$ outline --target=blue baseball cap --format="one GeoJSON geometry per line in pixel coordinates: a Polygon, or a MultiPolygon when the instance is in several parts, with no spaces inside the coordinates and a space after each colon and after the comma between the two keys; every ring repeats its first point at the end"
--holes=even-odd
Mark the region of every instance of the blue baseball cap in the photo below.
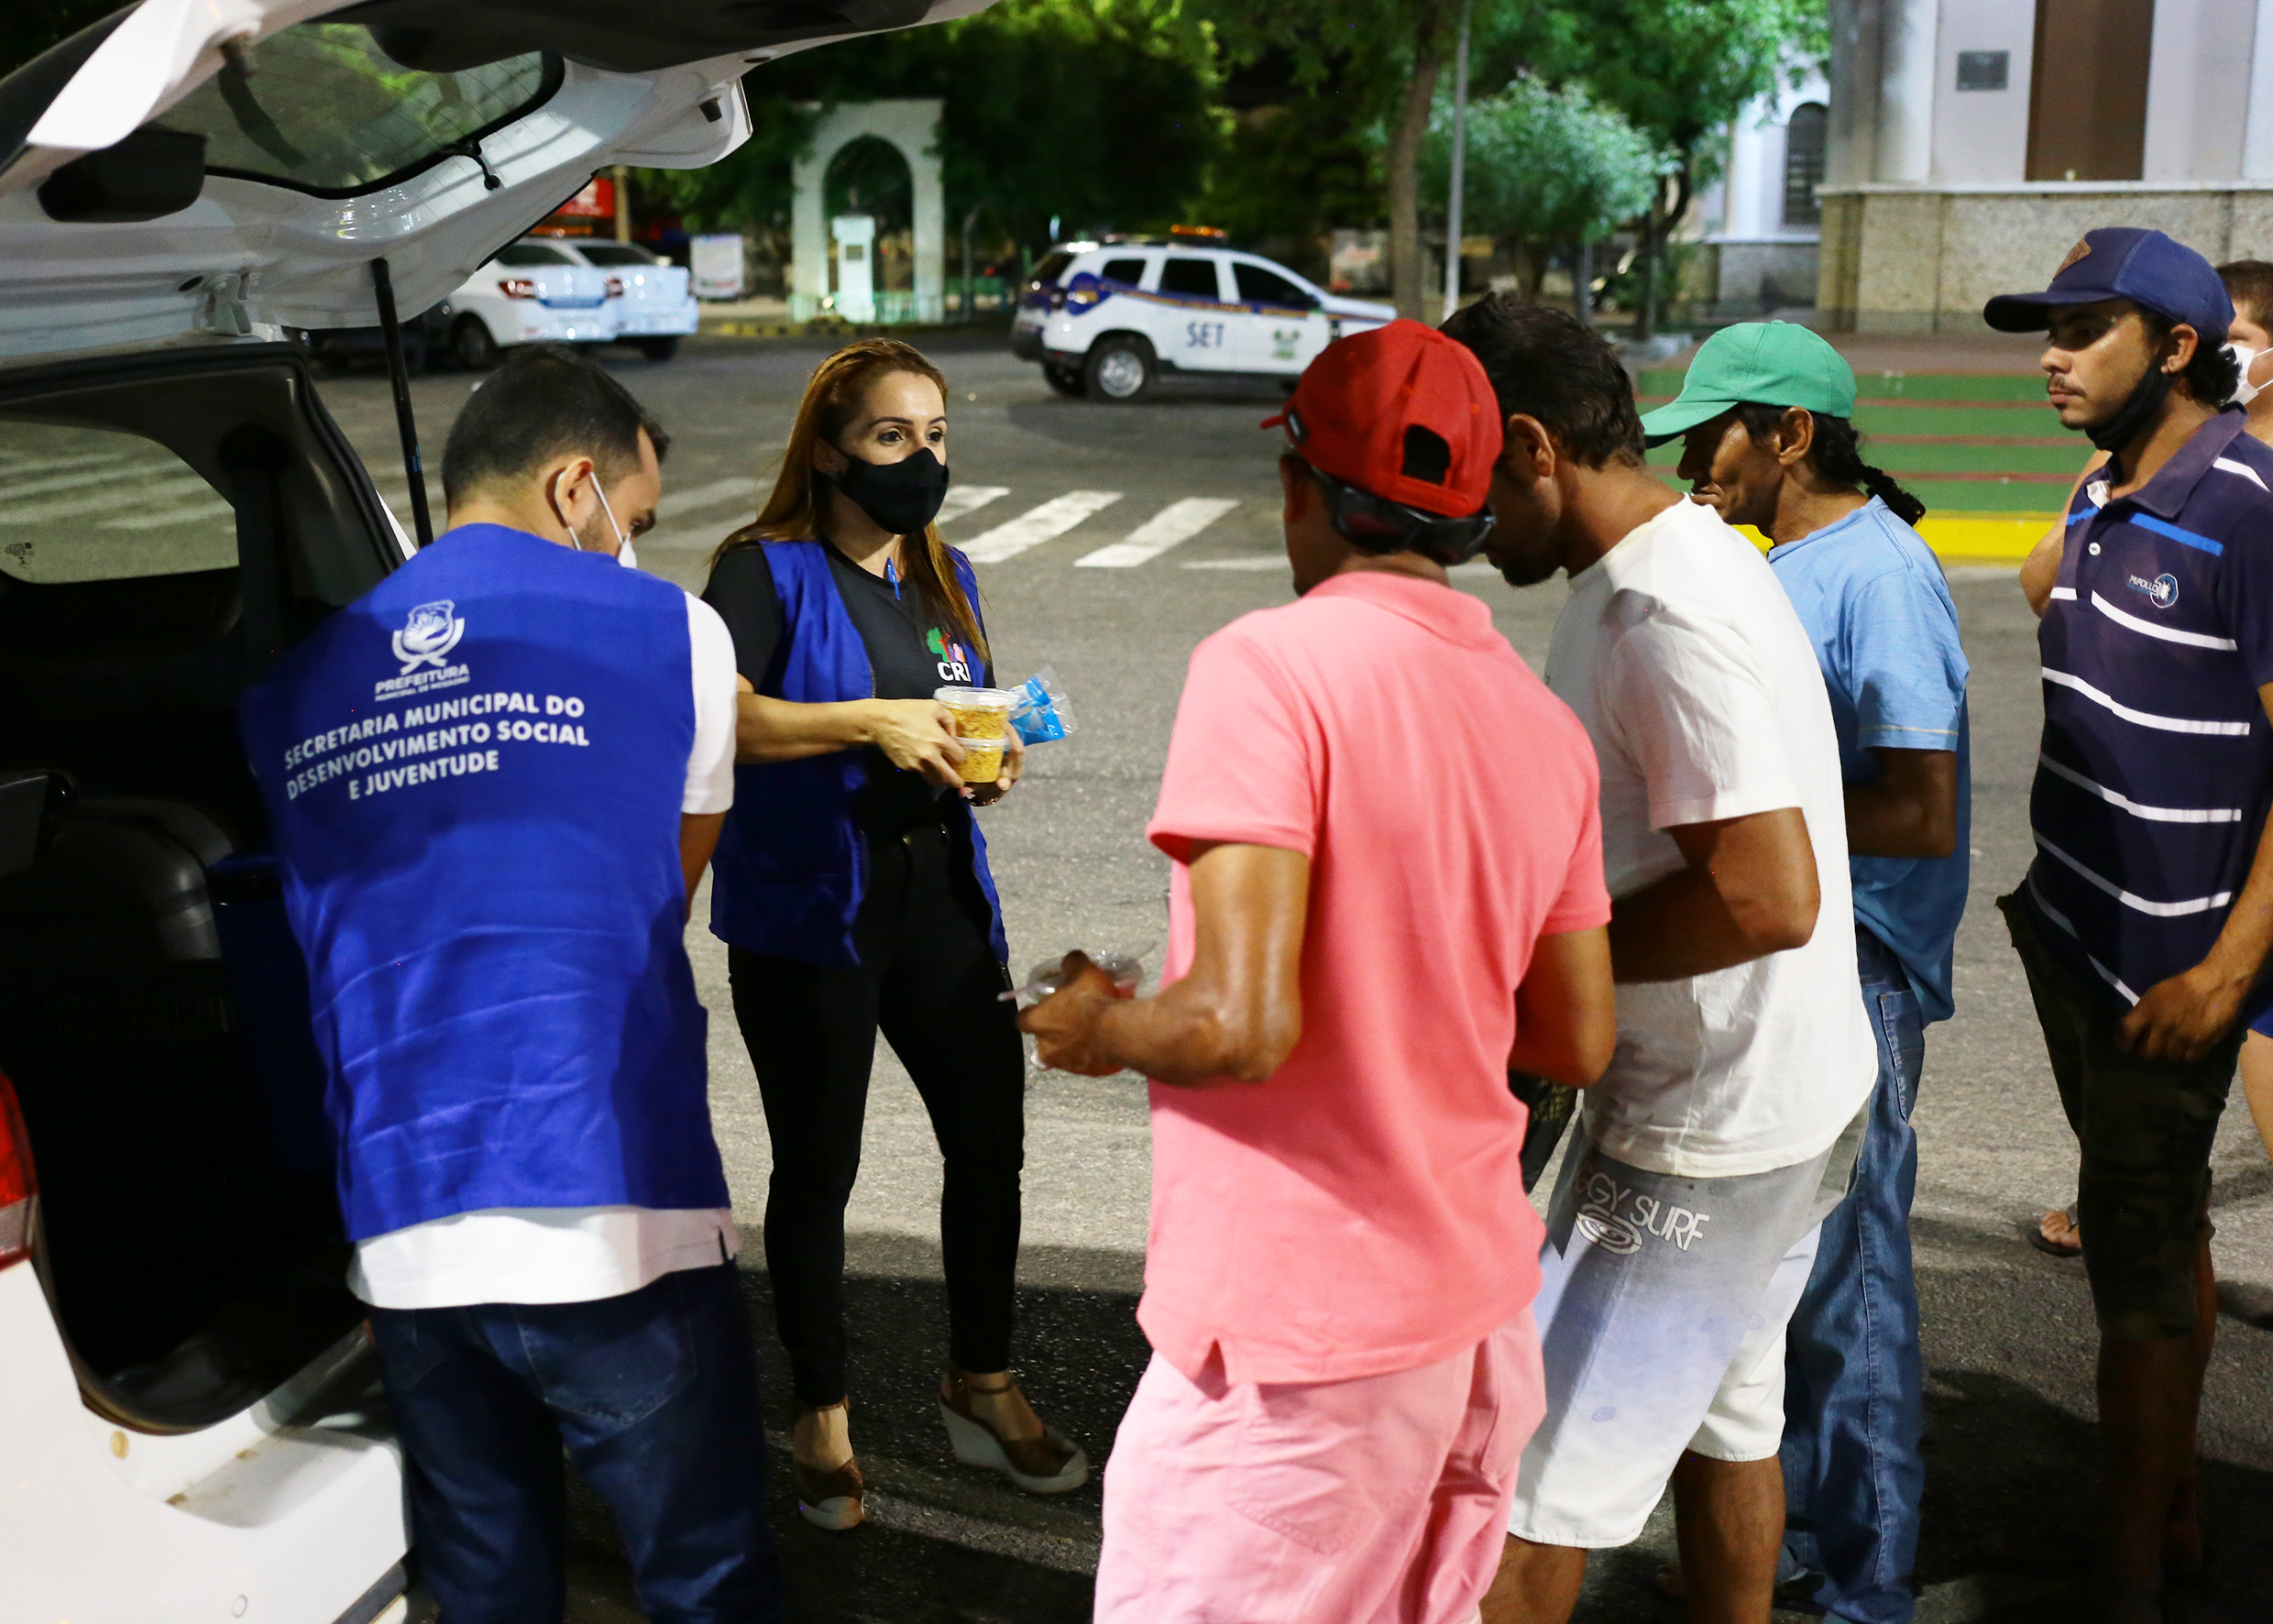
{"type": "Polygon", "coordinates": [[[2004,332],[2047,331],[2057,308],[2120,298],[2154,311],[2172,322],[2192,326],[2205,344],[2223,345],[2235,313],[2231,300],[2217,271],[2205,258],[2158,230],[2133,227],[2109,227],[2092,230],[2070,249],[2046,291],[1993,296],[1982,308],[1986,324],[2004,332]]]}

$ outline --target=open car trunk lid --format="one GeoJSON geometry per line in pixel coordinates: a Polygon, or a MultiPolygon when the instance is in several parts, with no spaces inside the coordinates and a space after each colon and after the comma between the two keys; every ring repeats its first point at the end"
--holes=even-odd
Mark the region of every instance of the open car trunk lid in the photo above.
{"type": "Polygon", "coordinates": [[[757,63],[821,43],[977,12],[984,0],[143,0],[0,80],[0,359],[371,324],[378,320],[370,262],[384,257],[404,313],[428,308],[609,164],[700,168],[732,151],[750,133],[740,78],[757,63]]]}

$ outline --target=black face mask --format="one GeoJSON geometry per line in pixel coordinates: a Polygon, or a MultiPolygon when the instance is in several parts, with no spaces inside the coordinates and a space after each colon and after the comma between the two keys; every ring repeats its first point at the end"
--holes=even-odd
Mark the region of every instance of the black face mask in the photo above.
{"type": "Polygon", "coordinates": [[[2086,430],[2087,437],[2099,449],[2114,455],[2161,409],[2174,380],[2173,375],[2164,370],[2158,356],[2116,412],[2106,422],[2086,430]]]}
{"type": "Polygon", "coordinates": [[[928,446],[907,458],[890,464],[873,464],[846,453],[849,466],[839,474],[819,476],[865,512],[879,527],[898,536],[921,532],[938,514],[950,483],[950,471],[928,446]]]}

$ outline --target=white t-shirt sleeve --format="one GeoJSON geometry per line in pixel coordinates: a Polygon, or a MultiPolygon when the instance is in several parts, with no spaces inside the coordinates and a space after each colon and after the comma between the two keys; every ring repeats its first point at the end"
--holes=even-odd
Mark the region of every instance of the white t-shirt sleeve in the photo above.
{"type": "Polygon", "coordinates": [[[1660,602],[1625,620],[1609,651],[1604,670],[1604,710],[1647,785],[1650,826],[1656,830],[1800,806],[1801,796],[1788,761],[1766,664],[1736,628],[1688,616],[1660,602]]]}
{"type": "Polygon", "coordinates": [[[682,807],[683,815],[716,814],[730,810],[733,800],[738,687],[735,657],[730,633],[718,611],[691,594],[686,594],[696,736],[688,762],[682,807]]]}

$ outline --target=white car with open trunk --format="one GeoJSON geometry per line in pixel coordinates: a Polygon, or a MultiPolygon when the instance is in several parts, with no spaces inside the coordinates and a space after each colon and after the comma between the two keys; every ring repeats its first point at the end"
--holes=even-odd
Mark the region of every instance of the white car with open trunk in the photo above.
{"type": "Polygon", "coordinates": [[[346,1266],[303,965],[285,921],[266,820],[236,732],[236,697],[285,647],[400,565],[414,545],[325,408],[307,354],[285,331],[387,331],[408,458],[417,446],[394,314],[434,307],[602,166],[699,167],[735,148],[750,129],[740,81],[753,62],[829,40],[977,10],[984,0],[906,0],[832,7],[729,0],[142,0],[0,79],[0,1624],[362,1624],[400,1611],[407,1564],[401,1467],[346,1266]]]}

